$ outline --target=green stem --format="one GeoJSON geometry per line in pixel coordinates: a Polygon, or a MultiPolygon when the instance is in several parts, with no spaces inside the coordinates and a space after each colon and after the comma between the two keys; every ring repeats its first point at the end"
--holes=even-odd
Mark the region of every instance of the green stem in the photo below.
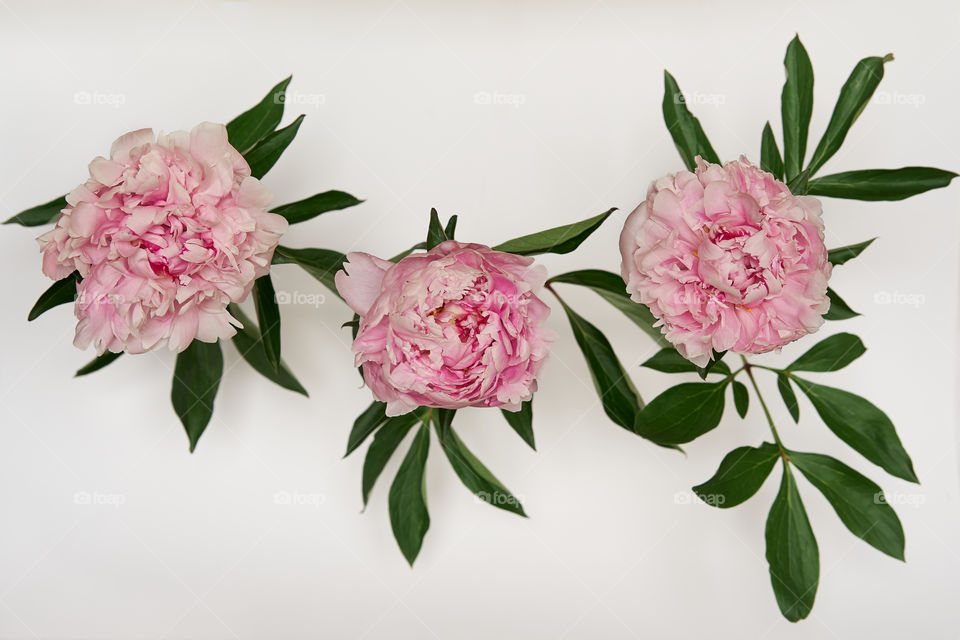
{"type": "Polygon", "coordinates": [[[752,371],[753,367],[759,365],[753,365],[747,361],[745,357],[741,356],[743,363],[743,368],[746,372],[750,380],[754,390],[759,400],[768,423],[775,442],[780,450],[782,456],[786,461],[787,457],[786,450],[781,440],[768,407],[762,395],[752,371]]]}

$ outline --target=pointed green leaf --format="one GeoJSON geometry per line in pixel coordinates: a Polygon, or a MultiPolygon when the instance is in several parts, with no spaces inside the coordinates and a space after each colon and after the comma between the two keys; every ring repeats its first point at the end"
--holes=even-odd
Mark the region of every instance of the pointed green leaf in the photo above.
{"type": "Polygon", "coordinates": [[[458,215],[452,215],[449,219],[447,224],[444,229],[444,232],[447,238],[451,240],[454,239],[455,232],[457,224],[458,215]]]}
{"type": "Polygon", "coordinates": [[[105,367],[121,356],[124,352],[116,353],[105,351],[102,355],[98,356],[86,365],[81,368],[75,373],[75,377],[83,376],[99,370],[105,367]]]}
{"type": "Polygon", "coordinates": [[[825,132],[814,152],[808,167],[812,177],[840,148],[850,128],[868,103],[884,74],[884,64],[892,60],[893,56],[889,54],[884,57],[869,57],[859,61],[841,90],[840,94],[825,132]]]}
{"type": "Polygon", "coordinates": [[[48,224],[55,223],[59,217],[62,210],[68,206],[65,196],[60,196],[50,201],[25,210],[17,214],[6,220],[3,224],[18,224],[22,226],[29,227],[40,226],[48,224]]]}
{"type": "Polygon", "coordinates": [[[296,264],[327,287],[336,297],[341,297],[337,290],[334,277],[336,272],[342,268],[347,257],[343,254],[332,250],[317,248],[311,248],[295,249],[283,246],[279,246],[275,249],[272,264],[296,264]]]}
{"type": "Polygon", "coordinates": [[[758,447],[745,446],[734,449],[725,456],[715,474],[708,480],[692,489],[700,499],[709,505],[721,508],[729,508],[739,505],[751,497],[759,490],[770,473],[780,455],[777,445],[765,442],[758,447]]]}
{"type": "Polygon", "coordinates": [[[776,179],[784,181],[784,166],[776,140],[769,121],[768,121],[763,129],[761,141],[761,169],[770,172],[776,179]]]}
{"type": "Polygon", "coordinates": [[[897,169],[879,169],[844,172],[821,177],[810,181],[807,192],[811,195],[867,201],[891,201],[902,200],[930,190],[946,187],[957,174],[953,172],[929,167],[906,167],[897,169]]]}
{"type": "Polygon", "coordinates": [[[835,266],[844,264],[850,260],[860,255],[877,238],[872,238],[866,241],[829,250],[828,255],[828,259],[831,264],[835,266]]]}
{"type": "Polygon", "coordinates": [[[848,304],[832,289],[828,288],[827,293],[830,303],[830,309],[822,316],[826,320],[843,320],[852,318],[861,315],[850,308],[848,304]]]}
{"type": "Polygon", "coordinates": [[[274,208],[271,212],[283,216],[291,225],[309,220],[319,215],[332,211],[345,209],[364,202],[345,192],[332,190],[314,195],[308,198],[274,208]]]}
{"type": "Polygon", "coordinates": [[[715,369],[724,372],[729,373],[729,369],[722,360],[727,351],[719,352],[714,349],[712,351],[712,359],[703,367],[696,366],[695,369],[702,381],[706,379],[707,375],[715,369]]]}
{"type": "Polygon", "coordinates": [[[253,321],[246,316],[237,304],[229,304],[228,309],[229,313],[243,325],[232,338],[233,343],[237,350],[247,363],[256,371],[271,381],[284,388],[309,397],[308,392],[295,377],[285,363],[281,359],[278,369],[274,369],[267,359],[260,333],[253,321]]]}
{"type": "Polygon", "coordinates": [[[741,418],[745,418],[749,407],[749,393],[745,385],[738,381],[733,381],[732,384],[733,395],[735,407],[738,414],[741,418]]]}
{"type": "Polygon", "coordinates": [[[784,167],[786,178],[791,179],[801,172],[806,151],[808,133],[813,107],[813,94],[814,78],[813,69],[807,53],[798,36],[795,36],[788,46],[784,61],[786,79],[781,96],[781,111],[783,126],[784,150],[784,167]]]}
{"type": "Polygon", "coordinates": [[[710,143],[699,121],[687,108],[685,98],[673,76],[666,70],[664,71],[665,87],[662,108],[665,124],[687,169],[693,171],[696,167],[695,156],[701,156],[705,161],[713,163],[721,163],[710,143]]]}
{"type": "Polygon", "coordinates": [[[513,430],[529,445],[531,449],[536,450],[535,441],[532,422],[533,418],[532,405],[532,400],[522,402],[520,411],[512,412],[514,411],[501,410],[504,417],[513,430]]]}
{"type": "Polygon", "coordinates": [[[789,451],[790,459],[803,474],[827,499],[843,523],[852,533],[883,553],[903,561],[905,542],[902,526],[893,508],[888,504],[881,488],[863,475],[838,460],[826,455],[789,451]]]}
{"type": "Polygon", "coordinates": [[[279,371],[281,352],[281,319],[275,291],[272,282],[271,275],[267,273],[254,281],[254,301],[256,313],[265,355],[269,364],[275,371],[279,371]]]}
{"type": "Polygon", "coordinates": [[[242,154],[250,150],[253,146],[277,127],[281,121],[284,109],[286,89],[293,77],[289,76],[271,89],[258,104],[235,118],[226,125],[229,143],[242,154]]]}
{"type": "Polygon", "coordinates": [[[791,386],[789,377],[781,372],[777,377],[778,387],[779,392],[783,401],[795,423],[799,422],[799,407],[796,395],[791,386]]]}
{"type": "Polygon", "coordinates": [[[817,384],[792,376],[791,377],[809,399],[826,425],[841,439],[870,461],[897,477],[913,482],[918,482],[911,459],[904,449],[893,424],[884,412],[865,399],[849,392],[817,384]]]}
{"type": "Polygon", "coordinates": [[[536,233],[523,236],[513,239],[492,248],[496,250],[519,255],[530,256],[548,253],[565,254],[573,251],[597,229],[617,208],[612,208],[604,213],[576,223],[560,226],[536,233]]]}
{"type": "Polygon", "coordinates": [[[789,466],[785,464],[779,492],[769,512],[765,530],[766,553],[773,589],[779,608],[786,619],[793,622],[806,618],[812,610],[819,582],[819,553],[818,546],[789,466]]]}
{"type": "Polygon", "coordinates": [[[305,116],[301,114],[290,125],[269,134],[257,143],[254,147],[243,155],[250,166],[252,176],[258,179],[262,178],[275,164],[295,137],[305,116]]]}
{"type": "Polygon", "coordinates": [[[448,426],[442,430],[438,425],[438,434],[443,449],[452,467],[465,486],[481,500],[501,509],[526,517],[525,513],[521,504],[512,494],[476,457],[459,438],[453,429],[448,426]]]}
{"type": "Polygon", "coordinates": [[[446,234],[445,230],[439,219],[437,209],[431,209],[426,244],[426,248],[428,251],[432,249],[436,246],[449,239],[446,234]]]}
{"type": "Polygon", "coordinates": [[[364,506],[366,506],[371,492],[374,485],[389,460],[407,434],[420,419],[416,411],[400,416],[388,418],[381,428],[377,430],[373,440],[366,453],[362,473],[362,493],[364,506]]]}
{"type": "Polygon", "coordinates": [[[344,457],[348,456],[364,442],[368,436],[387,421],[387,417],[385,413],[386,407],[386,403],[375,401],[362,413],[358,416],[354,423],[348,438],[347,448],[344,457]]]}
{"type": "Polygon", "coordinates": [[[215,399],[223,372],[223,358],[220,343],[208,343],[194,339],[186,349],[178,354],[174,371],[171,395],[172,404],[188,435],[191,454],[212,417],[215,399]]]}
{"type": "Polygon", "coordinates": [[[787,186],[791,193],[795,195],[806,195],[809,187],[809,179],[812,173],[809,169],[805,169],[788,181],[787,186]]]}
{"type": "Polygon", "coordinates": [[[717,427],[722,416],[724,405],[724,392],[727,384],[725,380],[717,383],[694,382],[680,384],[668,389],[656,397],[640,412],[636,425],[636,430],[639,435],[660,445],[675,445],[689,442],[717,427]]]}
{"type": "MultiPolygon", "coordinates": [[[[698,368],[691,362],[681,355],[672,346],[660,350],[650,358],[640,365],[663,373],[690,373],[697,372],[698,368]]],[[[711,373],[716,373],[726,375],[730,374],[730,368],[723,362],[718,362],[716,366],[712,368],[711,373]]]]}
{"type": "Polygon", "coordinates": [[[859,337],[848,333],[841,333],[826,338],[815,345],[789,365],[786,369],[792,371],[828,372],[840,370],[864,354],[866,349],[859,337]]]}
{"type": "Polygon", "coordinates": [[[408,562],[412,566],[421,548],[424,537],[429,527],[430,521],[426,501],[425,467],[429,449],[430,433],[428,424],[422,424],[391,485],[388,499],[390,519],[395,539],[408,562]]]}
{"type": "Polygon", "coordinates": [[[77,296],[77,287],[81,279],[79,272],[75,271],[66,277],[53,283],[49,288],[42,293],[28,314],[28,321],[33,321],[48,310],[60,305],[74,302],[77,296]]]}

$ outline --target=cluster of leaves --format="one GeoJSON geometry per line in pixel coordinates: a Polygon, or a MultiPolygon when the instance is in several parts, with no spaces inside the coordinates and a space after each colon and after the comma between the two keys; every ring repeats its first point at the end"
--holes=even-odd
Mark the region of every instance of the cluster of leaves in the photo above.
{"type": "MultiPolygon", "coordinates": [[[[220,344],[195,340],[177,356],[171,392],[172,404],[187,433],[191,453],[212,418],[215,399],[223,373],[223,357],[220,344]]],[[[243,325],[232,339],[241,356],[259,373],[282,387],[306,396],[307,392],[281,359],[281,319],[271,275],[267,274],[254,282],[253,295],[257,319],[256,324],[235,304],[229,305],[229,312],[243,325]]],[[[272,88],[261,101],[226,124],[229,142],[248,162],[253,177],[262,178],[276,163],[295,137],[304,118],[302,114],[287,126],[278,128],[283,117],[286,91],[292,78],[288,77],[272,88]]],[[[343,262],[344,255],[324,249],[291,249],[280,245],[275,252],[273,264],[297,263],[336,292],[332,285],[333,274],[343,262]]],[[[342,191],[327,191],[302,200],[274,208],[272,212],[283,216],[292,224],[304,222],[324,213],[354,206],[363,202],[342,191]]],[[[57,281],[43,293],[27,315],[31,321],[55,306],[74,302],[81,276],[76,271],[67,278],[57,281]]],[[[5,222],[29,226],[39,226],[55,223],[67,203],[64,196],[15,215],[5,222]]],[[[77,371],[78,377],[101,369],[120,357],[119,353],[106,352],[77,371]]]]}
{"type": "MultiPolygon", "coordinates": [[[[362,474],[362,498],[366,508],[372,488],[388,462],[408,434],[416,428],[415,436],[391,485],[388,498],[389,512],[394,536],[405,558],[412,565],[419,553],[430,522],[426,500],[425,469],[431,436],[431,425],[451,466],[464,485],[482,501],[509,512],[526,517],[523,507],[513,495],[468,448],[452,428],[456,410],[422,407],[401,416],[387,417],[385,403],[374,401],[356,420],[349,435],[345,457],[351,454],[373,433],[373,438],[365,457],[362,474]]],[[[547,253],[564,254],[575,251],[616,209],[610,209],[602,214],[574,223],[519,237],[492,247],[497,250],[525,256],[533,256],[547,253]]],[[[442,225],[437,211],[432,209],[426,240],[391,259],[396,262],[418,250],[428,250],[445,241],[454,239],[458,216],[451,216],[446,225],[442,225]]],[[[535,449],[532,400],[523,403],[518,412],[500,410],[507,423],[531,448],[535,449]]],[[[344,326],[352,326],[355,336],[359,321],[356,316],[344,326]]]]}
{"type": "MultiPolygon", "coordinates": [[[[753,377],[753,369],[768,370],[777,376],[778,389],[793,419],[800,420],[794,385],[801,389],[829,429],[868,460],[898,478],[917,483],[913,467],[888,417],[869,401],[854,394],[796,377],[795,372],[826,372],[841,369],[866,351],[858,337],[843,332],[820,342],[784,370],[744,362],[735,372],[722,359],[724,354],[715,353],[710,367],[699,369],[683,358],[660,334],[647,307],[631,302],[618,275],[590,269],[560,275],[547,282],[587,286],[620,310],[664,348],[642,365],[666,373],[697,372],[704,381],[676,384],[645,405],[604,334],[561,300],[605,411],[614,423],[660,446],[678,448],[719,426],[729,386],[738,415],[745,417],[751,397],[747,387],[736,377],[744,372],[752,384],[774,436],[774,442],[736,448],[725,457],[714,477],[693,489],[707,504],[722,508],[738,505],[757,492],[779,458],[783,467],[780,489],[769,513],[766,529],[767,558],[774,593],[782,614],[792,622],[805,618],[811,612],[819,579],[819,558],[817,544],[799,494],[792,469],[793,465],[825,496],[849,530],[887,555],[903,560],[904,536],[898,518],[875,483],[843,463],[826,455],[788,450],[783,444],[753,377]]],[[[874,93],[892,56],[864,58],[857,64],[841,91],[827,128],[804,169],[809,125],[813,106],[813,70],[806,52],[798,37],[790,43],[785,57],[786,79],[782,92],[783,152],[782,157],[769,121],[761,135],[761,167],[789,185],[794,194],[865,200],[899,200],[950,184],[956,173],[928,167],[851,171],[814,178],[818,170],[837,153],[849,130],[874,93]]],[[[664,119],[686,168],[695,169],[697,155],[714,164],[720,162],[698,119],[689,111],[674,77],[665,71],[664,119]]],[[[861,254],[874,239],[829,251],[831,264],[841,265],[861,254]]],[[[824,319],[841,320],[858,316],[832,289],[827,292],[832,304],[824,319]]]]}

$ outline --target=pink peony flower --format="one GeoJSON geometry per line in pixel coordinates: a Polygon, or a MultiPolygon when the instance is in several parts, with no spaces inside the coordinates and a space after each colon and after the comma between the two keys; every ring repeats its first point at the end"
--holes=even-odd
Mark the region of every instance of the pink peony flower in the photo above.
{"type": "Polygon", "coordinates": [[[335,278],[338,290],[360,318],[359,330],[353,345],[357,365],[363,368],[364,377],[375,398],[387,403],[387,416],[401,415],[421,406],[456,409],[469,406],[498,407],[515,411],[538,390],[536,379],[556,336],[542,325],[550,309],[535,295],[546,279],[546,269],[532,265],[533,259],[493,250],[480,244],[463,244],[452,240],[444,242],[425,254],[413,254],[394,264],[363,253],[352,253],[335,278]]]}
{"type": "Polygon", "coordinates": [[[621,235],[622,275],[633,300],[649,307],[667,339],[691,362],[704,367],[712,357],[712,350],[759,354],[776,349],[818,329],[828,308],[827,281],[832,271],[824,244],[820,202],[816,198],[792,195],[786,185],[742,158],[721,166],[698,159],[697,172],[684,171],[659,179],[650,186],[646,200],[628,217],[621,235]]]}
{"type": "Polygon", "coordinates": [[[250,168],[241,155],[229,144],[225,126],[204,122],[189,132],[176,132],[156,137],[150,128],[127,133],[112,144],[110,158],[96,157],[89,165],[90,179],[67,195],[68,205],[62,212],[55,228],[40,237],[44,274],[58,281],[77,269],[82,276],[75,308],[78,322],[74,344],[83,350],[92,343],[99,354],[113,352],[141,353],[167,343],[172,350],[183,351],[195,338],[208,343],[234,335],[239,324],[226,310],[227,303],[244,300],[256,279],[268,272],[274,250],[288,223],[282,216],[265,212],[272,197],[257,179],[250,176],[250,168]]]}

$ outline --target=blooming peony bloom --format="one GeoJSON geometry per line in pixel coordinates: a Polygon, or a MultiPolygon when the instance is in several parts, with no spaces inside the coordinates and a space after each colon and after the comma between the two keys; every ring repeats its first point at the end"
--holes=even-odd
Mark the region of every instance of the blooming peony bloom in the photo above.
{"type": "Polygon", "coordinates": [[[633,300],[649,307],[666,338],[691,362],[704,367],[712,357],[712,350],[757,353],[769,352],[818,329],[829,306],[827,283],[831,270],[824,244],[820,202],[816,198],[792,195],[786,185],[742,158],[721,166],[698,159],[696,172],[684,171],[659,179],[650,186],[646,200],[628,217],[621,235],[622,275],[633,300]]]}
{"type": "Polygon", "coordinates": [[[150,128],[122,135],[111,147],[110,158],[96,157],[89,165],[90,179],[67,195],[67,204],[54,229],[40,236],[44,274],[58,281],[77,269],[81,276],[75,310],[78,322],[74,344],[82,350],[93,344],[98,353],[115,352],[141,353],[167,343],[172,350],[183,351],[195,338],[208,343],[234,335],[239,324],[226,310],[227,304],[245,299],[255,279],[267,273],[277,241],[287,228],[286,219],[265,210],[272,196],[251,174],[247,162],[229,143],[224,125],[203,122],[190,132],[176,132],[156,137],[150,128]]]}
{"type": "Polygon", "coordinates": [[[410,255],[396,264],[362,253],[349,253],[343,270],[335,275],[337,289],[361,319],[353,350],[375,398],[387,403],[386,415],[401,415],[421,406],[456,409],[469,406],[498,407],[515,411],[538,390],[536,380],[556,336],[542,325],[549,314],[549,307],[535,295],[546,279],[546,269],[532,265],[533,259],[497,251],[479,244],[463,244],[452,240],[441,243],[425,254],[410,255]]]}

